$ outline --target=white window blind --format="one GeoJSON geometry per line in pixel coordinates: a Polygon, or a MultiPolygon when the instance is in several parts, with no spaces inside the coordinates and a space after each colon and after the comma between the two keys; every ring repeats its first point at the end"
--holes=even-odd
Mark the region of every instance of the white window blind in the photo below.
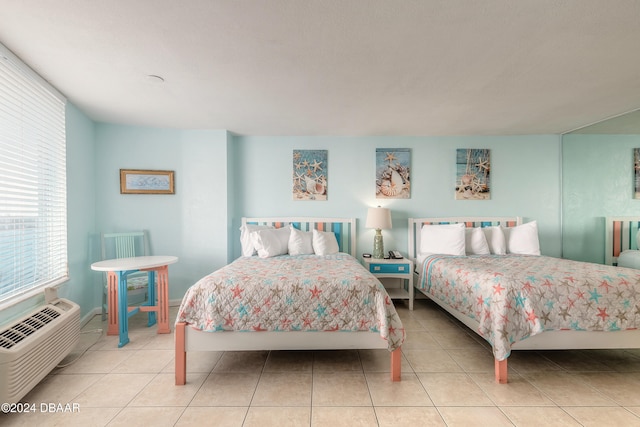
{"type": "Polygon", "coordinates": [[[0,45],[0,305],[21,297],[25,298],[47,286],[54,285],[68,279],[67,262],[66,162],[65,107],[66,99],[24,64],[4,46],[0,45]]]}

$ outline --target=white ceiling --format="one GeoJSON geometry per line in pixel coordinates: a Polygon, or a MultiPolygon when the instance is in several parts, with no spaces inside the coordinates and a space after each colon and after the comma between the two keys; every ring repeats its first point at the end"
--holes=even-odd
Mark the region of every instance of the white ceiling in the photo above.
{"type": "Polygon", "coordinates": [[[640,107],[640,0],[481,0],[182,0],[0,0],[0,41],[65,95],[95,121],[194,129],[224,129],[244,135],[493,135],[564,133],[640,107]],[[164,84],[149,82],[148,75],[163,76],[164,84]]]}

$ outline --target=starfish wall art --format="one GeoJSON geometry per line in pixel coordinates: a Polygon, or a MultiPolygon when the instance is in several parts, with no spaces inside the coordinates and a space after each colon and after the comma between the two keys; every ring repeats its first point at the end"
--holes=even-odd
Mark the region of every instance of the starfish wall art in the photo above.
{"type": "Polygon", "coordinates": [[[488,200],[491,198],[490,191],[490,173],[491,169],[489,149],[457,149],[456,164],[456,171],[455,200],[488,200]]]}
{"type": "Polygon", "coordinates": [[[293,199],[298,201],[309,200],[323,201],[327,200],[327,188],[328,184],[327,175],[327,166],[328,150],[293,150],[293,199]]]}

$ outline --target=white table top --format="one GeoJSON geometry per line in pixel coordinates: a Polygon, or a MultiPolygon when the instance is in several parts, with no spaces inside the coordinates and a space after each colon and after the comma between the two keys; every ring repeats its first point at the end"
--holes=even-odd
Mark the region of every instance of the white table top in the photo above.
{"type": "Polygon", "coordinates": [[[92,264],[90,269],[97,271],[124,271],[145,269],[159,267],[175,263],[179,260],[176,256],[141,256],[139,257],[123,258],[100,261],[92,264]]]}

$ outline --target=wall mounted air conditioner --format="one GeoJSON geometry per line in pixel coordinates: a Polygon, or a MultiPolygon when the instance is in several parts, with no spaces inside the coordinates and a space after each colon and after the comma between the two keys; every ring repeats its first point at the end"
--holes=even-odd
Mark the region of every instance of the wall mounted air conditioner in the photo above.
{"type": "Polygon", "coordinates": [[[78,305],[65,299],[56,298],[45,305],[37,308],[27,315],[4,327],[0,331],[0,398],[0,402],[17,403],[54,368],[59,362],[63,360],[76,345],[79,339],[80,331],[80,309],[78,305]]]}

